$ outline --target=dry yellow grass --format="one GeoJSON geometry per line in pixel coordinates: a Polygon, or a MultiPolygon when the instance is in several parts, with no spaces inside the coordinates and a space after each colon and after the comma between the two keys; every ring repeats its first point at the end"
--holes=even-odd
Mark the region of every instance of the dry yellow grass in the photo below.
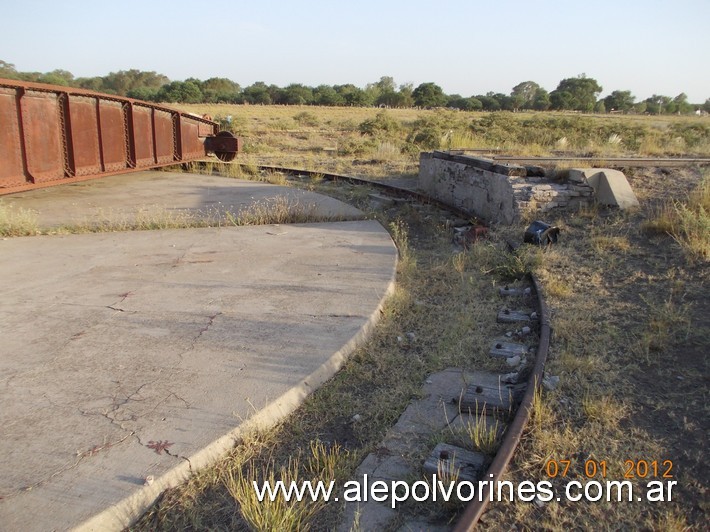
{"type": "Polygon", "coordinates": [[[444,110],[390,109],[339,107],[233,105],[224,104],[184,104],[176,106],[185,111],[210,115],[244,139],[244,156],[261,164],[271,164],[277,161],[284,166],[383,178],[417,173],[418,151],[432,149],[503,150],[506,154],[536,156],[549,155],[562,148],[568,155],[593,154],[602,156],[679,154],[710,155],[710,129],[703,117],[683,116],[644,117],[638,116],[603,116],[550,113],[490,113],[444,110]],[[383,113],[397,127],[371,135],[363,135],[359,128],[364,122],[374,120],[383,113]],[[679,152],[677,138],[688,138],[684,149],[679,152]],[[229,124],[224,119],[228,116],[233,117],[229,124]]]}
{"type": "Polygon", "coordinates": [[[705,171],[705,179],[684,199],[673,199],[665,201],[655,208],[651,217],[645,224],[646,231],[671,235],[681,246],[686,252],[689,258],[701,261],[710,261],[710,178],[705,171]]]}
{"type": "MultiPolygon", "coordinates": [[[[448,228],[431,213],[405,205],[394,220],[379,214],[400,248],[399,284],[375,333],[333,380],[315,393],[298,412],[259,446],[250,460],[263,465],[259,473],[287,466],[289,457],[309,449],[315,434],[348,443],[352,464],[339,469],[347,477],[358,460],[374,447],[412,397],[416,396],[426,373],[452,365],[475,365],[478,369],[495,367],[486,356],[488,338],[496,329],[492,309],[500,303],[493,282],[533,268],[542,276],[552,310],[554,337],[546,373],[561,376],[559,388],[536,395],[533,418],[506,478],[520,482],[546,480],[545,465],[550,460],[571,460],[575,465],[573,479],[584,480],[585,461],[608,461],[608,480],[623,479],[625,460],[672,460],[678,469],[679,496],[667,504],[548,503],[541,507],[521,501],[494,503],[482,522],[481,528],[608,529],[679,529],[700,524],[708,511],[706,478],[707,390],[709,324],[705,318],[710,310],[703,289],[709,281],[707,269],[690,265],[676,240],[664,236],[649,238],[642,226],[655,199],[674,186],[681,175],[660,176],[649,172],[647,183],[659,181],[653,194],[643,195],[641,211],[628,214],[604,212],[598,207],[566,215],[557,223],[565,228],[558,246],[546,252],[528,247],[513,255],[502,253],[504,239],[522,235],[523,225],[491,231],[491,241],[452,258],[448,228]],[[415,330],[417,341],[405,346],[395,338],[415,330]],[[355,425],[342,423],[356,412],[369,421],[355,425]]],[[[300,162],[323,168],[337,163],[319,147],[341,143],[350,134],[357,143],[356,122],[375,116],[377,110],[330,109],[322,116],[317,109],[236,108],[258,147],[247,156],[251,162],[268,159],[275,164],[294,165],[300,162]],[[318,125],[308,130],[293,116],[304,110],[316,114],[318,125]],[[298,124],[296,133],[283,129],[298,124]],[[337,136],[338,124],[346,135],[337,136]]],[[[218,480],[245,462],[226,460],[188,485],[167,494],[136,528],[143,529],[236,528],[245,524],[233,499],[218,480]]],[[[366,190],[340,188],[336,183],[302,183],[306,186],[366,206],[366,190]]],[[[310,519],[315,528],[336,528],[339,508],[328,506],[310,519]]],[[[341,158],[343,172],[358,168],[352,154],[341,158]]],[[[391,175],[387,163],[370,167],[374,175],[391,175]]],[[[629,117],[643,127],[656,127],[649,118],[629,117]]],[[[646,480],[635,477],[634,486],[641,490],[646,480]]],[[[686,123],[669,116],[666,124],[686,123]]],[[[448,508],[451,519],[459,507],[448,508]]]]}

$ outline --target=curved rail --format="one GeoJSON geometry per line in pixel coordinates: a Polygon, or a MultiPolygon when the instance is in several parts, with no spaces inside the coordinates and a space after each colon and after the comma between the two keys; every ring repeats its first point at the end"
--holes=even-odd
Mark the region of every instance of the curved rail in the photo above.
{"type": "Polygon", "coordinates": [[[353,184],[369,186],[373,187],[385,192],[389,192],[397,197],[415,200],[425,204],[431,204],[453,213],[457,216],[466,219],[476,219],[476,216],[459,208],[452,206],[418,191],[395,186],[380,182],[357,177],[319,171],[314,171],[298,169],[264,165],[257,165],[258,170],[278,172],[295,176],[299,175],[312,176],[316,175],[330,181],[344,181],[353,184]]]}
{"type": "Polygon", "coordinates": [[[693,165],[710,165],[710,158],[694,157],[614,157],[592,156],[565,156],[535,157],[497,155],[495,150],[455,150],[449,150],[449,153],[463,155],[468,153],[483,154],[489,154],[492,161],[503,163],[511,163],[521,165],[540,165],[562,163],[577,163],[584,162],[593,165],[601,165],[613,167],[662,167],[666,168],[693,165]]]}
{"type": "MultiPolygon", "coordinates": [[[[513,457],[532,412],[536,392],[541,384],[551,339],[550,313],[544,298],[541,283],[532,272],[529,276],[534,288],[537,311],[539,318],[539,340],[534,367],[528,379],[525,393],[513,419],[507,428],[500,446],[485,475],[486,480],[490,481],[477,499],[471,501],[459,518],[454,528],[454,532],[473,531],[485,510],[490,498],[490,491],[495,482],[501,478],[513,457]]],[[[292,175],[318,175],[329,180],[343,180],[350,183],[372,186],[400,197],[410,198],[436,205],[460,217],[474,219],[474,215],[431,198],[422,193],[360,178],[336,174],[271,166],[258,166],[259,170],[276,171],[292,175]]]]}
{"type": "Polygon", "coordinates": [[[541,383],[549,349],[551,333],[549,310],[542,294],[542,288],[538,278],[532,274],[530,276],[535,289],[539,317],[540,321],[539,341],[534,368],[528,380],[526,391],[511,424],[507,428],[501,445],[487,471],[486,478],[491,483],[487,483],[478,498],[471,501],[457,522],[453,532],[461,532],[474,530],[478,521],[483,514],[489,501],[491,487],[498,481],[507,468],[521,439],[525,427],[531,416],[535,394],[541,383]]]}

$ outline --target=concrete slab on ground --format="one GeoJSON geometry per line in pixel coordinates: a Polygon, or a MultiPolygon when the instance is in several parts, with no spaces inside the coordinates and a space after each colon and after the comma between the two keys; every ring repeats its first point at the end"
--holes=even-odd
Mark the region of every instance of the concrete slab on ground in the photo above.
{"type": "Polygon", "coordinates": [[[290,187],[218,176],[162,171],[147,171],[109,177],[14,194],[0,198],[0,203],[25,208],[36,213],[39,228],[54,228],[62,226],[83,225],[87,226],[105,223],[128,224],[138,221],[148,222],[152,220],[194,218],[216,220],[223,219],[226,212],[237,214],[259,203],[263,204],[277,198],[287,198],[291,206],[307,207],[318,217],[340,217],[350,219],[362,218],[364,214],[360,210],[330,197],[290,187]]]}
{"type": "MultiPolygon", "coordinates": [[[[80,526],[88,530],[121,529],[163,491],[185,479],[191,470],[212,461],[232,445],[236,436],[249,424],[267,423],[290,412],[316,387],[331,376],[378,316],[380,305],[393,286],[397,252],[387,232],[374,220],[333,223],[38,236],[0,240],[0,428],[0,528],[8,530],[59,530],[80,526]],[[143,485],[148,475],[156,478],[152,485],[143,485]]],[[[229,186],[203,175],[191,178],[210,183],[206,190],[159,172],[155,199],[176,207],[175,191],[190,197],[179,208],[201,208],[209,197],[221,202],[234,187],[256,197],[263,185],[228,180],[229,186]]],[[[56,194],[67,208],[77,202],[76,213],[113,202],[115,190],[102,180],[91,183],[111,192],[108,197],[86,193],[84,204],[61,188],[31,192],[46,197],[56,194]]],[[[130,209],[153,185],[136,179],[136,198],[126,197],[118,205],[130,209]]],[[[58,215],[36,203],[47,224],[65,219],[58,215]]]]}

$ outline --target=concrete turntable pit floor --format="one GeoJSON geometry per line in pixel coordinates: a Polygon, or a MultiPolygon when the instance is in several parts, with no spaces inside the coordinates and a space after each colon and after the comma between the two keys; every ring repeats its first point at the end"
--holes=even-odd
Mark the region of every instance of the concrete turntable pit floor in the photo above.
{"type": "Polygon", "coordinates": [[[277,198],[286,198],[291,206],[305,208],[322,217],[337,217],[349,219],[363,218],[363,214],[360,210],[330,197],[295,188],[217,176],[163,171],[147,171],[119,175],[14,194],[0,198],[0,204],[23,208],[36,213],[39,228],[57,228],[63,226],[88,226],[106,223],[130,223],[138,219],[163,218],[224,220],[225,211],[238,214],[256,204],[267,204],[277,198]]]}
{"type": "MultiPolygon", "coordinates": [[[[383,300],[393,288],[397,252],[387,232],[376,221],[357,221],[295,225],[209,228],[39,236],[0,240],[0,459],[0,528],[4,530],[121,529],[138,516],[163,490],[184,480],[192,470],[212,462],[231,447],[240,433],[257,424],[269,424],[291,412],[309,393],[332,375],[376,320],[383,300]],[[143,485],[148,475],[156,478],[152,485],[143,485]]],[[[253,195],[258,188],[284,188],[228,181],[253,195]]]]}

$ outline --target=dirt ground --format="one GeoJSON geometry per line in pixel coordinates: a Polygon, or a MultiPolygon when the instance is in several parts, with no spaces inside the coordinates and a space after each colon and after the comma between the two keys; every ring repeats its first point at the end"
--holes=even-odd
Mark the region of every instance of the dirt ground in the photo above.
{"type": "MultiPolygon", "coordinates": [[[[645,254],[627,264],[629,270],[635,269],[657,294],[677,298],[677,303],[687,310],[688,323],[679,324],[666,348],[651,361],[642,365],[628,376],[634,402],[634,414],[629,423],[640,427],[665,448],[678,474],[678,499],[687,512],[689,523],[701,527],[710,511],[708,448],[707,438],[710,433],[710,333],[710,270],[707,263],[690,264],[678,249],[677,244],[668,237],[652,239],[637,234],[633,241],[645,254]]],[[[681,198],[697,185],[699,178],[697,171],[656,169],[630,176],[630,182],[647,207],[670,197],[681,198]]],[[[618,295],[620,299],[639,302],[640,286],[627,285],[620,289],[618,295]]],[[[623,271],[615,271],[611,282],[623,283],[623,271]]]]}
{"type": "MultiPolygon", "coordinates": [[[[647,481],[660,480],[667,471],[675,482],[672,501],[633,504],[561,503],[536,506],[528,504],[495,504],[481,522],[486,529],[497,529],[502,523],[524,529],[553,529],[564,527],[636,528],[666,530],[704,529],[710,509],[708,488],[707,437],[710,432],[710,300],[708,293],[710,270],[706,261],[690,259],[672,237],[648,232],[645,224],[656,215],[659,205],[672,199],[682,200],[702,179],[701,169],[624,169],[642,207],[627,213],[611,210],[566,214],[555,220],[563,229],[559,245],[544,262],[540,272],[552,312],[553,339],[546,373],[561,376],[561,388],[545,394],[545,403],[551,410],[548,428],[537,431],[529,428],[509,472],[512,479],[546,478],[542,470],[548,459],[571,460],[579,465],[585,460],[606,461],[611,465],[607,480],[623,480],[638,461],[657,462],[660,471],[631,481],[642,489],[647,481]],[[597,398],[604,407],[596,420],[590,407],[597,398]]],[[[585,481],[585,475],[577,471],[575,479],[585,481]]]]}
{"type": "MultiPolygon", "coordinates": [[[[676,484],[671,501],[654,503],[552,502],[545,504],[503,501],[490,504],[479,525],[484,530],[634,529],[655,530],[703,530],[709,513],[707,447],[710,424],[708,401],[710,393],[710,298],[706,297],[710,279],[709,263],[690,259],[672,236],[648,232],[645,227],[663,201],[684,198],[708,173],[699,169],[624,169],[640,201],[641,209],[624,212],[599,208],[557,214],[549,220],[563,228],[558,245],[544,251],[536,270],[542,281],[552,316],[553,336],[546,374],[560,376],[560,386],[544,392],[539,413],[532,418],[506,476],[514,482],[548,480],[544,465],[550,460],[569,460],[576,463],[568,479],[584,480],[584,460],[609,463],[607,481],[624,480],[628,462],[658,462],[659,472],[632,478],[635,488],[643,488],[648,480],[661,480],[668,467],[676,484]]],[[[439,214],[412,209],[394,216],[406,221],[413,260],[407,272],[400,272],[400,290],[373,337],[352,359],[349,364],[251,454],[248,461],[258,464],[284,463],[303,452],[314,439],[340,445],[349,453],[339,467],[342,478],[350,478],[361,457],[374,448],[412,398],[416,398],[426,374],[444,367],[484,363],[486,346],[470,333],[499,302],[484,254],[474,248],[457,263],[448,228],[439,214]],[[412,330],[418,339],[409,347],[396,339],[412,330]],[[354,413],[367,421],[353,423],[354,413]]],[[[222,483],[225,472],[241,466],[242,461],[228,459],[179,489],[166,494],[134,529],[239,529],[247,527],[222,483]]],[[[464,504],[457,504],[442,511],[409,507],[410,516],[431,518],[445,526],[454,523],[464,504]]],[[[504,247],[506,240],[521,240],[526,222],[516,226],[492,230],[483,246],[504,247]]],[[[337,525],[341,508],[328,505],[311,524],[315,530],[329,530],[337,525]]],[[[367,202],[367,190],[328,185],[318,191],[367,202]]]]}

